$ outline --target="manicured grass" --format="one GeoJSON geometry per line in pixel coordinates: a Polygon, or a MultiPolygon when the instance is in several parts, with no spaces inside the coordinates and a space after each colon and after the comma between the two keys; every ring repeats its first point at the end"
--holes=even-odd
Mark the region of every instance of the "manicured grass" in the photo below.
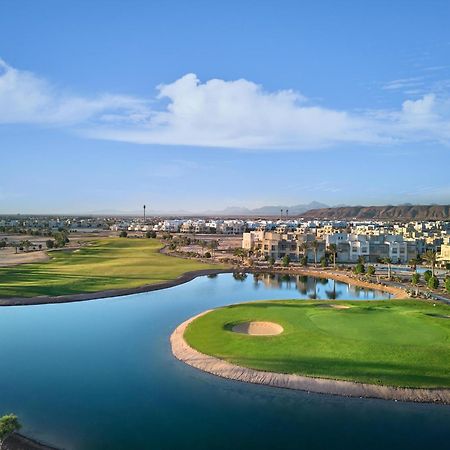
{"type": "Polygon", "coordinates": [[[215,310],[197,319],[189,325],[185,333],[185,338],[192,347],[203,353],[217,357],[238,365],[261,370],[405,387],[450,387],[450,318],[450,307],[425,301],[408,300],[316,302],[291,300],[257,302],[235,305],[215,310]],[[285,328],[281,335],[268,337],[241,335],[231,331],[231,327],[237,323],[252,320],[277,322],[285,328]],[[334,309],[323,305],[338,304],[352,306],[348,309],[334,309]]]}
{"type": "Polygon", "coordinates": [[[185,272],[220,267],[216,265],[210,265],[199,262],[172,257],[157,253],[162,246],[159,241],[152,239],[143,239],[105,238],[92,241],[90,245],[74,251],[58,251],[50,252],[51,260],[44,263],[36,263],[4,268],[0,268],[0,297],[31,297],[41,295],[55,296],[59,295],[94,292],[109,289],[128,288],[171,280],[176,278],[185,272]]]}

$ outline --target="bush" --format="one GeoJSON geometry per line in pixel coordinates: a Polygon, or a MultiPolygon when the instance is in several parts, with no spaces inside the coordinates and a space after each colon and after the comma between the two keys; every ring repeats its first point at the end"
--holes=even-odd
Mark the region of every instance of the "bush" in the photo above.
{"type": "Polygon", "coordinates": [[[426,283],[428,283],[428,282],[432,276],[432,274],[431,270],[426,270],[424,273],[424,278],[426,283]]]}
{"type": "Polygon", "coordinates": [[[367,270],[367,274],[371,276],[375,275],[376,270],[374,266],[370,265],[371,266],[368,266],[367,270]]]}
{"type": "Polygon", "coordinates": [[[157,235],[155,231],[147,231],[146,234],[146,238],[156,238],[157,235]]]}
{"type": "Polygon", "coordinates": [[[290,263],[290,257],[287,255],[283,257],[282,262],[283,267],[288,267],[290,263]]]}
{"type": "Polygon", "coordinates": [[[308,264],[308,258],[305,256],[303,256],[300,260],[301,265],[306,267],[308,264]]]}
{"type": "Polygon", "coordinates": [[[419,284],[420,280],[420,274],[416,272],[416,273],[413,274],[411,279],[411,283],[414,285],[415,285],[419,284]]]}
{"type": "Polygon", "coordinates": [[[327,258],[323,257],[320,262],[321,266],[321,267],[326,268],[324,267],[328,267],[328,262],[327,258]]]}
{"type": "Polygon", "coordinates": [[[364,264],[360,263],[359,263],[355,266],[354,271],[354,273],[357,274],[364,274],[365,272],[365,268],[364,264]]]}
{"type": "Polygon", "coordinates": [[[439,281],[437,277],[436,276],[432,276],[431,279],[430,277],[427,284],[430,289],[437,289],[439,286],[439,281]]]}
{"type": "Polygon", "coordinates": [[[49,250],[50,249],[54,248],[54,244],[55,244],[53,240],[47,240],[46,242],[46,246],[49,250]]]}
{"type": "Polygon", "coordinates": [[[273,266],[275,263],[275,258],[272,256],[271,255],[268,259],[269,266],[273,266]]]}
{"type": "Polygon", "coordinates": [[[204,256],[206,258],[211,258],[211,253],[210,252],[206,252],[204,256]]]}
{"type": "Polygon", "coordinates": [[[125,231],[121,231],[119,235],[119,237],[124,238],[126,238],[128,235],[129,234],[125,231]]]}
{"type": "Polygon", "coordinates": [[[450,292],[450,277],[448,277],[447,279],[446,277],[445,286],[446,290],[449,294],[450,292]]]}

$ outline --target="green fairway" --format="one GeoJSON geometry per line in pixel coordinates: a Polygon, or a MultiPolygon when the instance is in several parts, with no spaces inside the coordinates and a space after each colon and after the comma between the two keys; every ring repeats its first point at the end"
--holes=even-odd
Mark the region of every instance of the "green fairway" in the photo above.
{"type": "Polygon", "coordinates": [[[153,239],[139,239],[105,238],[91,241],[89,245],[73,251],[58,251],[50,252],[51,260],[44,263],[36,263],[4,268],[0,268],[0,297],[31,297],[41,295],[54,296],[68,294],[87,293],[111,289],[128,288],[171,280],[188,271],[216,268],[221,268],[216,265],[210,265],[195,261],[166,256],[157,252],[161,247],[161,242],[153,239]]]}
{"type": "Polygon", "coordinates": [[[185,333],[185,339],[194,348],[203,353],[223,359],[235,364],[260,370],[405,387],[450,387],[450,306],[414,300],[316,302],[291,300],[255,302],[226,307],[215,310],[197,319],[189,325],[185,333]],[[250,336],[232,332],[231,328],[238,323],[247,321],[271,321],[282,325],[284,332],[277,336],[250,336]],[[349,305],[349,309],[336,309],[325,305],[349,305]]]}

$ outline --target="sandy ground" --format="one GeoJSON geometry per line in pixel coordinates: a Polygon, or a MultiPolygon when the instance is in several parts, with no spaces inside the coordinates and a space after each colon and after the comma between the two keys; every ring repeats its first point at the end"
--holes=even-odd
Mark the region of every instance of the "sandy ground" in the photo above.
{"type": "Polygon", "coordinates": [[[17,265],[22,264],[38,262],[44,262],[49,260],[49,256],[47,255],[46,251],[42,250],[15,253],[15,249],[11,248],[8,248],[0,250],[0,267],[4,267],[17,265]]]}
{"type": "Polygon", "coordinates": [[[351,307],[347,305],[343,305],[325,304],[319,304],[315,306],[320,307],[328,308],[339,309],[348,309],[351,307]]]}
{"type": "Polygon", "coordinates": [[[229,379],[251,383],[318,393],[355,397],[380,398],[378,399],[431,403],[450,404],[450,389],[427,389],[399,388],[328,379],[316,378],[295,375],[261,371],[237,366],[220,359],[200,353],[188,345],[184,339],[184,332],[188,325],[197,318],[209,312],[209,310],[187,320],[177,327],[170,338],[172,352],[177,359],[193,367],[208,373],[229,379]]]}
{"type": "MultiPolygon", "coordinates": [[[[23,240],[27,239],[31,241],[33,245],[37,247],[40,243],[43,249],[39,250],[19,251],[16,253],[14,247],[7,247],[0,250],[0,267],[5,267],[23,264],[41,262],[47,262],[50,258],[47,251],[45,242],[50,238],[46,237],[36,237],[24,235],[16,236],[8,236],[8,241],[13,242],[19,240],[23,240]]],[[[64,251],[77,249],[86,244],[84,240],[72,237],[70,241],[64,248],[50,250],[49,252],[64,251]]]]}
{"type": "Polygon", "coordinates": [[[273,322],[259,321],[253,321],[251,322],[246,322],[238,324],[232,327],[232,331],[237,333],[250,335],[255,336],[271,336],[281,334],[284,330],[282,326],[278,324],[273,322]]]}

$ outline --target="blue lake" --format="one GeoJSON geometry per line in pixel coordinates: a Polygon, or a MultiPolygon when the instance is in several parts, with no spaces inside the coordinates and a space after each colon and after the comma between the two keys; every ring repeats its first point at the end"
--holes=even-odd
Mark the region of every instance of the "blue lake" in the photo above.
{"type": "Polygon", "coordinates": [[[0,413],[15,412],[24,424],[24,433],[57,446],[69,449],[235,449],[424,449],[450,442],[450,407],[444,406],[346,398],[277,389],[225,380],[200,372],[174,359],[170,351],[169,337],[174,328],[184,320],[206,309],[236,302],[264,299],[307,298],[369,299],[386,298],[384,293],[350,287],[346,284],[315,279],[268,277],[256,278],[252,275],[237,281],[230,273],[213,277],[202,277],[171,289],[108,299],[66,304],[0,308],[0,413]]]}

